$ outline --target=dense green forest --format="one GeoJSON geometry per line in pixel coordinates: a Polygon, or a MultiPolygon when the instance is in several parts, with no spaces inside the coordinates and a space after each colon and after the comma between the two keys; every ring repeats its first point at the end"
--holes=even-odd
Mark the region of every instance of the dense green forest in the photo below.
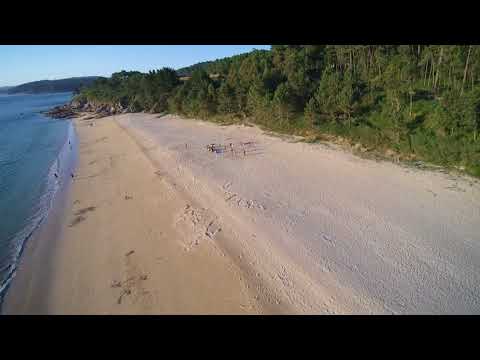
{"type": "Polygon", "coordinates": [[[175,70],[179,77],[188,77],[192,75],[193,71],[198,69],[202,69],[208,72],[208,69],[211,64],[215,62],[213,61],[205,61],[207,62],[202,62],[186,67],[175,70]]]}
{"type": "Polygon", "coordinates": [[[70,92],[79,91],[81,87],[90,86],[95,80],[100,78],[96,76],[91,76],[89,77],[77,77],[64,79],[54,80],[44,80],[26,83],[17,86],[11,87],[7,90],[9,94],[22,93],[34,93],[32,94],[43,93],[70,92]]]}
{"type": "Polygon", "coordinates": [[[191,75],[187,81],[180,81],[177,71],[166,68],[144,74],[137,72],[120,72],[107,79],[100,79],[91,86],[82,90],[77,100],[126,105],[133,111],[169,112],[207,119],[229,118],[234,119],[246,119],[263,127],[275,131],[302,134],[333,134],[363,145],[368,148],[382,151],[390,149],[408,159],[419,159],[438,164],[463,168],[472,175],[480,176],[480,142],[479,138],[480,108],[480,46],[425,45],[273,45],[270,51],[256,51],[183,69],[180,75],[191,75]]]}
{"type": "MultiPolygon", "coordinates": [[[[195,70],[203,70],[210,74],[218,74],[222,73],[225,74],[228,72],[229,66],[232,62],[236,61],[240,61],[249,56],[250,53],[246,53],[211,61],[202,62],[186,67],[175,70],[180,77],[190,77],[195,70]]],[[[267,52],[269,51],[263,50],[257,50],[257,52],[267,52]]]]}

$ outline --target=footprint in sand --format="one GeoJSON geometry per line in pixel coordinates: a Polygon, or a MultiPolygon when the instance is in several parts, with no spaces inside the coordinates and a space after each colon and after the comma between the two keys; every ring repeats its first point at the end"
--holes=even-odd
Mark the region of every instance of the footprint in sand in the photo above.
{"type": "Polygon", "coordinates": [[[213,220],[208,224],[208,225],[205,232],[205,235],[212,239],[216,234],[222,230],[220,226],[213,220]]]}
{"type": "Polygon", "coordinates": [[[75,217],[69,225],[69,227],[73,227],[75,226],[86,219],[85,215],[84,217],[83,215],[89,212],[94,211],[95,211],[96,207],[95,206],[91,206],[89,207],[83,208],[79,210],[74,213],[75,217]]]}
{"type": "Polygon", "coordinates": [[[89,207],[83,208],[79,210],[74,214],[77,215],[82,215],[89,212],[94,211],[95,211],[96,207],[97,206],[91,206],[89,207]]]}
{"type": "Polygon", "coordinates": [[[325,240],[330,243],[333,244],[334,242],[332,238],[328,235],[324,233],[320,233],[319,235],[325,240]]]}
{"type": "Polygon", "coordinates": [[[86,218],[86,217],[81,216],[77,216],[69,225],[69,227],[71,227],[75,226],[81,222],[87,219],[86,218]]]}
{"type": "Polygon", "coordinates": [[[233,182],[228,181],[230,182],[226,182],[223,186],[223,189],[226,190],[231,187],[232,183],[233,182]]]}
{"type": "Polygon", "coordinates": [[[181,213],[176,217],[175,226],[178,227],[180,233],[182,233],[183,244],[187,252],[195,246],[200,244],[205,238],[212,239],[222,230],[220,225],[219,225],[217,217],[207,209],[203,208],[195,208],[188,204],[187,204],[181,213]]]}
{"type": "Polygon", "coordinates": [[[225,195],[225,201],[232,204],[242,208],[252,209],[263,210],[261,211],[266,210],[266,207],[262,204],[255,200],[251,200],[242,198],[238,194],[227,191],[223,194],[225,195]]]}
{"type": "Polygon", "coordinates": [[[140,301],[147,305],[151,302],[149,297],[150,293],[145,287],[145,281],[149,280],[148,274],[142,273],[136,263],[134,255],[135,251],[131,250],[125,254],[125,272],[123,281],[113,280],[110,286],[112,288],[120,290],[116,301],[120,306],[125,297],[129,297],[130,301],[134,303],[140,301]]]}

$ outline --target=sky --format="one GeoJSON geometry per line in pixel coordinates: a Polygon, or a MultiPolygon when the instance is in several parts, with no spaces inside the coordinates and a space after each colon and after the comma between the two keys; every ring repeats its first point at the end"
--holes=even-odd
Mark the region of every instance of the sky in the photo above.
{"type": "Polygon", "coordinates": [[[74,45],[70,46],[62,45],[0,45],[0,86],[13,86],[32,81],[58,79],[81,76],[109,76],[113,73],[121,70],[146,72],[168,66],[175,69],[191,65],[198,62],[217,59],[250,51],[254,49],[269,49],[271,45],[114,45],[74,45]]]}

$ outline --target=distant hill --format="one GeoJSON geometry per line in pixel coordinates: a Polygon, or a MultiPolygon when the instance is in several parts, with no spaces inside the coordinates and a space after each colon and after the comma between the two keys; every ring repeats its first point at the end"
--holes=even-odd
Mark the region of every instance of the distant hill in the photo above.
{"type": "Polygon", "coordinates": [[[0,94],[3,93],[7,93],[10,88],[11,90],[12,86],[3,86],[5,87],[0,87],[0,94]]]}
{"type": "Polygon", "coordinates": [[[32,93],[30,94],[46,93],[65,92],[76,91],[82,87],[91,85],[95,81],[101,77],[95,76],[90,76],[88,77],[76,77],[64,79],[54,80],[44,80],[26,83],[7,89],[8,94],[23,93],[32,93]]]}

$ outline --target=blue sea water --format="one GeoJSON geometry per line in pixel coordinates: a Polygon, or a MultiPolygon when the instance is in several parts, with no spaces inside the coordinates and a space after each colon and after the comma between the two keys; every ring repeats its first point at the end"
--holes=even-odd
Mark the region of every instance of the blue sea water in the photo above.
{"type": "Polygon", "coordinates": [[[46,217],[59,184],[59,179],[53,175],[61,171],[62,162],[67,160],[62,154],[69,145],[69,140],[73,135],[73,128],[70,120],[52,119],[44,116],[40,112],[65,103],[71,99],[72,93],[29,95],[25,94],[15,95],[0,95],[0,305],[4,294],[15,272],[16,266],[26,242],[46,217]]]}

